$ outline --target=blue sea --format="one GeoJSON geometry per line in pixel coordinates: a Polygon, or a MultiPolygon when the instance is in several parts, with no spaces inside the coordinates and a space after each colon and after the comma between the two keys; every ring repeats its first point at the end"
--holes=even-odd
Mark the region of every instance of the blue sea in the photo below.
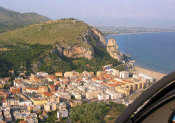
{"type": "Polygon", "coordinates": [[[171,72],[175,71],[175,32],[160,32],[158,33],[153,33],[133,34],[129,34],[111,35],[107,35],[106,37],[107,39],[112,38],[116,39],[117,42],[119,46],[120,51],[126,54],[129,54],[132,58],[132,59],[136,61],[136,65],[140,66],[141,67],[159,72],[165,73],[167,74],[171,72]]]}

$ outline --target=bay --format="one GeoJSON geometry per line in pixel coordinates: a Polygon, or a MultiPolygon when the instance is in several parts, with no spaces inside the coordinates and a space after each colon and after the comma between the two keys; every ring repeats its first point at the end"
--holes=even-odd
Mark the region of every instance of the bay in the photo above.
{"type": "Polygon", "coordinates": [[[126,54],[129,54],[132,58],[132,59],[136,61],[136,65],[140,66],[141,67],[159,72],[165,73],[167,74],[171,72],[175,71],[175,32],[161,32],[157,33],[153,33],[133,34],[127,34],[111,35],[107,35],[106,37],[107,41],[109,38],[115,38],[119,46],[120,51],[126,54]]]}

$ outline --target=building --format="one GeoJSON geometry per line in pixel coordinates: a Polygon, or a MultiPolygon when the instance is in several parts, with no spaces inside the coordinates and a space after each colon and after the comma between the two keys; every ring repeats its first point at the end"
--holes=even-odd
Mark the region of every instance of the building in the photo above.
{"type": "Polygon", "coordinates": [[[129,72],[127,71],[121,71],[119,76],[120,78],[125,79],[129,78],[129,72]]]}
{"type": "Polygon", "coordinates": [[[57,109],[57,103],[52,103],[51,106],[51,110],[54,111],[57,109]]]}
{"type": "Polygon", "coordinates": [[[8,106],[15,105],[19,105],[19,99],[17,99],[9,98],[8,100],[7,98],[3,104],[3,106],[8,106]]]}
{"type": "Polygon", "coordinates": [[[99,98],[98,97],[98,94],[103,93],[102,91],[98,90],[95,91],[94,89],[94,91],[90,90],[87,92],[86,93],[86,98],[90,100],[95,99],[99,98]]]}
{"type": "Polygon", "coordinates": [[[98,94],[98,100],[100,101],[105,100],[109,100],[109,95],[102,93],[103,94],[98,94]]]}
{"type": "Polygon", "coordinates": [[[82,99],[82,95],[80,93],[73,91],[72,90],[72,95],[74,95],[75,99],[77,99],[81,100],[82,99]]]}
{"type": "Polygon", "coordinates": [[[116,86],[115,89],[117,92],[122,93],[126,96],[129,96],[131,91],[130,90],[130,89],[120,86],[116,86]]]}
{"type": "Polygon", "coordinates": [[[57,111],[57,118],[59,119],[60,118],[64,118],[68,117],[68,110],[66,108],[65,110],[57,111]]]}
{"type": "Polygon", "coordinates": [[[154,81],[153,78],[144,74],[140,73],[139,75],[138,73],[138,77],[139,77],[144,80],[146,80],[146,82],[151,82],[152,83],[154,81]]]}
{"type": "Polygon", "coordinates": [[[44,110],[47,112],[51,111],[51,104],[49,103],[45,103],[44,106],[44,110]]]}
{"type": "Polygon", "coordinates": [[[119,77],[120,73],[119,70],[113,69],[107,69],[105,70],[108,74],[119,77]]]}
{"type": "Polygon", "coordinates": [[[48,87],[46,86],[40,86],[38,92],[41,93],[48,92],[48,87]]]}
{"type": "Polygon", "coordinates": [[[78,106],[76,105],[81,105],[83,103],[79,100],[73,100],[71,101],[70,102],[70,106],[73,107],[78,106]]]}
{"type": "Polygon", "coordinates": [[[60,102],[60,98],[55,96],[56,95],[53,95],[47,98],[49,102],[52,102],[50,103],[54,102],[59,103],[60,102]]]}
{"type": "Polygon", "coordinates": [[[55,85],[49,85],[48,88],[49,86],[49,90],[50,92],[54,92],[55,90],[55,85]]]}
{"type": "Polygon", "coordinates": [[[36,76],[39,77],[44,77],[48,76],[48,73],[44,72],[37,72],[36,76]]]}
{"type": "Polygon", "coordinates": [[[40,88],[34,88],[26,87],[25,92],[28,93],[38,93],[39,89],[40,88]]]}
{"type": "Polygon", "coordinates": [[[97,71],[96,74],[97,77],[101,76],[107,73],[104,71],[97,71]]]}
{"type": "Polygon", "coordinates": [[[61,99],[71,100],[69,99],[71,99],[71,95],[69,93],[65,92],[58,92],[54,94],[61,99]]]}
{"type": "Polygon", "coordinates": [[[113,100],[120,99],[124,97],[124,94],[120,92],[116,92],[115,90],[107,89],[106,88],[105,93],[109,95],[110,99],[113,100]]]}
{"type": "Polygon", "coordinates": [[[18,87],[10,87],[10,91],[14,94],[19,94],[20,92],[20,88],[18,87]]]}
{"type": "Polygon", "coordinates": [[[26,101],[21,101],[20,100],[19,105],[23,106],[27,106],[32,105],[32,102],[29,100],[24,100],[26,101]]]}
{"type": "Polygon", "coordinates": [[[33,105],[43,105],[48,102],[46,99],[42,98],[33,98],[32,96],[31,100],[33,103],[33,105]]]}
{"type": "Polygon", "coordinates": [[[66,110],[66,103],[63,102],[59,104],[59,110],[66,110]]]}
{"type": "Polygon", "coordinates": [[[64,75],[64,77],[74,78],[80,76],[80,73],[75,71],[68,71],[70,72],[65,72],[64,75]]]}
{"type": "Polygon", "coordinates": [[[60,77],[64,75],[63,74],[62,72],[56,72],[55,75],[56,76],[60,77]]]}
{"type": "Polygon", "coordinates": [[[47,78],[48,81],[51,82],[57,81],[57,77],[53,75],[48,75],[47,78]]]}

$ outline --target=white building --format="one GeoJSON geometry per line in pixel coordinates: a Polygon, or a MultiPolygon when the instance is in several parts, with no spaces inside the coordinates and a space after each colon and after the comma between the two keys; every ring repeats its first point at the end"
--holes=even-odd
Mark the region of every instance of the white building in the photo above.
{"type": "Polygon", "coordinates": [[[108,89],[104,92],[107,93],[110,97],[110,99],[115,100],[115,99],[119,99],[124,97],[124,95],[125,94],[121,93],[111,90],[108,89]]]}
{"type": "Polygon", "coordinates": [[[147,82],[150,81],[148,82],[153,82],[153,78],[151,78],[151,77],[141,73],[139,73],[138,76],[142,78],[143,80],[144,78],[147,82]]]}
{"type": "Polygon", "coordinates": [[[72,95],[76,96],[75,97],[75,99],[80,99],[78,100],[82,99],[82,97],[80,93],[73,91],[72,90],[72,95]]]}
{"type": "Polygon", "coordinates": [[[51,111],[51,107],[50,103],[45,103],[44,106],[44,110],[47,112],[51,111]]]}
{"type": "Polygon", "coordinates": [[[107,69],[105,70],[108,74],[113,75],[118,77],[120,72],[118,71],[120,70],[112,69],[107,69]]]}
{"type": "Polygon", "coordinates": [[[32,102],[29,100],[25,100],[27,101],[23,101],[19,102],[19,105],[23,106],[27,106],[32,105],[32,102]]]}
{"type": "Polygon", "coordinates": [[[68,117],[68,110],[67,109],[63,110],[57,111],[57,118],[60,119],[58,118],[63,118],[68,117]]]}
{"type": "Polygon", "coordinates": [[[48,76],[48,73],[44,72],[37,72],[36,76],[39,77],[44,77],[48,76]]]}
{"type": "Polygon", "coordinates": [[[109,95],[102,93],[103,94],[98,94],[98,100],[101,100],[99,101],[104,100],[109,100],[109,95]]]}
{"type": "Polygon", "coordinates": [[[129,72],[127,71],[121,71],[119,75],[120,78],[125,79],[129,78],[129,72]]]}
{"type": "Polygon", "coordinates": [[[56,103],[52,103],[51,106],[51,110],[54,111],[57,109],[57,104],[56,103]]]}

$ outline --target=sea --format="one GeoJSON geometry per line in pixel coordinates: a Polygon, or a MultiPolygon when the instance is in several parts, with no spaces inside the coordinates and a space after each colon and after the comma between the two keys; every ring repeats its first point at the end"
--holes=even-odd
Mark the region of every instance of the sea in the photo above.
{"type": "Polygon", "coordinates": [[[157,33],[150,33],[130,34],[126,34],[108,35],[107,34],[106,39],[112,38],[116,39],[117,43],[118,43],[119,49],[122,53],[129,54],[133,60],[137,61],[136,62],[135,64],[140,67],[155,71],[163,73],[168,74],[174,71],[175,71],[175,32],[159,32],[157,33]]]}

